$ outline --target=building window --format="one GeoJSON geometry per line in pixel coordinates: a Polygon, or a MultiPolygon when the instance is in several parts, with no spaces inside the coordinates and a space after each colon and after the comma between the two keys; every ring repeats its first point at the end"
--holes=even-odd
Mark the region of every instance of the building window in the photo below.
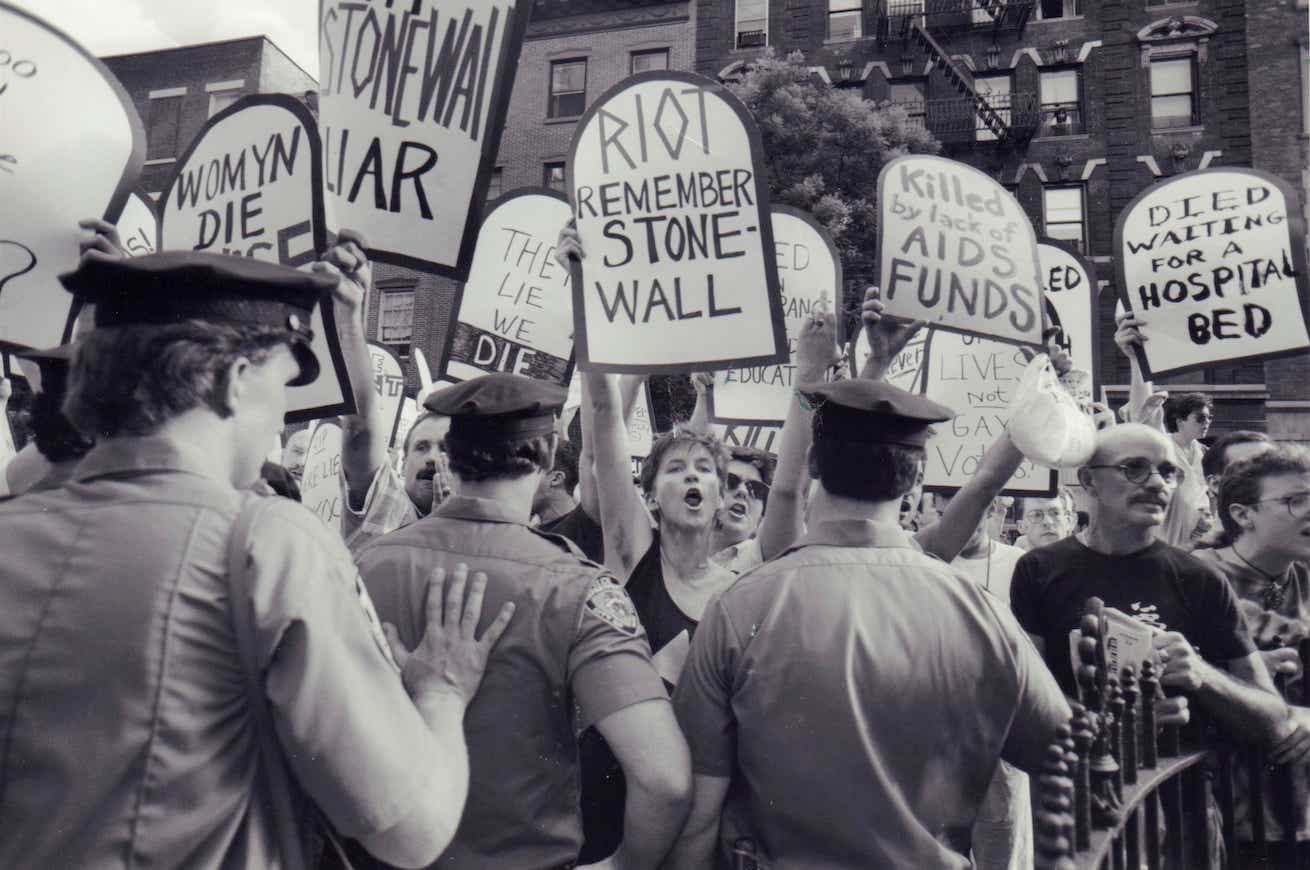
{"type": "Polygon", "coordinates": [[[908,79],[889,81],[889,99],[892,104],[897,105],[905,109],[911,123],[920,126],[925,126],[926,104],[926,79],[908,79]]]}
{"type": "Polygon", "coordinates": [[[635,51],[630,54],[630,74],[634,74],[647,71],[658,70],[667,70],[669,66],[669,48],[635,51]]]}
{"type": "Polygon", "coordinates": [[[174,159],[178,156],[179,132],[183,97],[181,93],[170,93],[166,96],[151,96],[148,106],[147,160],[157,160],[174,159]]]}
{"type": "Polygon", "coordinates": [[[566,163],[562,161],[557,162],[548,162],[543,165],[543,186],[547,187],[551,189],[564,192],[566,184],[566,163]]]}
{"type": "Polygon", "coordinates": [[[1189,56],[1150,61],[1152,128],[1171,128],[1191,126],[1199,123],[1196,95],[1194,59],[1189,56]]]}
{"type": "Polygon", "coordinates": [[[408,357],[412,338],[415,291],[412,287],[401,289],[385,289],[381,292],[379,302],[379,338],[381,343],[389,347],[401,358],[408,357]]]}
{"type": "Polygon", "coordinates": [[[1037,20],[1048,20],[1066,18],[1079,17],[1083,15],[1083,8],[1084,0],[1038,0],[1035,11],[1037,20]]]}
{"type": "Polygon", "coordinates": [[[768,0],[735,0],[735,35],[734,44],[736,49],[745,49],[762,47],[768,45],[768,0]]]}
{"type": "Polygon", "coordinates": [[[209,97],[208,117],[212,117],[237,101],[242,95],[240,91],[233,90],[229,91],[210,92],[209,97]]]}
{"type": "Polygon", "coordinates": [[[828,0],[827,29],[827,40],[853,40],[861,37],[862,31],[863,0],[828,0]]]}
{"type": "Polygon", "coordinates": [[[487,190],[486,200],[490,201],[499,198],[503,193],[503,167],[498,166],[493,168],[487,190]]]}
{"type": "Polygon", "coordinates": [[[585,58],[552,62],[549,88],[548,118],[565,118],[579,116],[586,110],[586,84],[587,62],[585,58]]]}
{"type": "MultiPolygon", "coordinates": [[[[980,95],[986,99],[989,105],[1008,127],[1011,123],[1011,109],[1012,77],[1010,73],[1001,73],[997,74],[981,74],[975,77],[975,88],[980,95]]],[[[998,137],[987,125],[980,115],[976,124],[976,141],[995,141],[998,137]]]]}
{"type": "Polygon", "coordinates": [[[1076,67],[1040,71],[1040,84],[1041,136],[1056,136],[1084,133],[1084,121],[1081,103],[1081,73],[1076,67]]]}
{"type": "Polygon", "coordinates": [[[1049,237],[1069,242],[1079,253],[1086,253],[1086,226],[1084,202],[1084,187],[1077,185],[1051,186],[1043,188],[1043,205],[1045,234],[1049,237]]]}

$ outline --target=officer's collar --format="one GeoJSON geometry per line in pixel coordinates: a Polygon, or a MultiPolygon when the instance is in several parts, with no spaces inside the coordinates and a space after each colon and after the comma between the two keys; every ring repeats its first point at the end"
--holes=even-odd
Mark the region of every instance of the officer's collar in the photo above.
{"type": "Polygon", "coordinates": [[[529,518],[502,501],[455,494],[447,497],[430,515],[452,518],[488,522],[496,522],[526,525],[529,518]]]}
{"type": "Polygon", "coordinates": [[[158,471],[182,471],[231,484],[215,475],[212,462],[207,462],[201,452],[187,447],[167,438],[126,436],[99,441],[77,466],[73,474],[74,480],[83,481],[109,474],[158,471]]]}
{"type": "Polygon", "coordinates": [[[917,541],[898,525],[865,520],[841,519],[837,520],[823,520],[809,524],[807,532],[795,546],[825,546],[903,548],[922,550],[917,541]]]}

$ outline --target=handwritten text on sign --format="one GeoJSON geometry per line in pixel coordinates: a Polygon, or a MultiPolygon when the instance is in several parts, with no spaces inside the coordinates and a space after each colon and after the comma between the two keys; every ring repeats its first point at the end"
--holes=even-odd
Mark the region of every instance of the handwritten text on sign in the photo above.
{"type": "Polygon", "coordinates": [[[1304,226],[1298,218],[1295,192],[1274,177],[1248,169],[1218,169],[1183,174],[1146,190],[1121,216],[1116,232],[1123,298],[1135,315],[1145,321],[1144,368],[1156,375],[1191,369],[1224,361],[1284,353],[1310,347],[1302,305],[1307,289],[1304,260],[1304,226]]]}
{"type": "Polygon", "coordinates": [[[515,18],[528,14],[524,0],[409,0],[403,3],[363,3],[352,0],[322,0],[320,7],[320,114],[329,218],[332,228],[349,227],[365,232],[377,259],[416,265],[426,263],[454,272],[473,228],[469,221],[478,183],[485,191],[511,82],[501,80],[507,61],[517,57],[522,31],[515,18]]]}
{"type": "MultiPolygon", "coordinates": [[[[927,341],[926,396],[953,409],[957,415],[950,421],[934,425],[935,433],[928,442],[924,486],[931,489],[958,488],[976,476],[984,453],[1006,429],[1009,404],[1028,361],[1021,348],[992,340],[933,329],[927,341]]],[[[1010,494],[1050,492],[1051,472],[1025,459],[1003,490],[1010,494]]]]}
{"type": "Polygon", "coordinates": [[[399,362],[392,352],[384,346],[369,342],[368,347],[370,358],[373,387],[378,399],[381,418],[387,427],[388,444],[394,439],[400,420],[404,396],[405,379],[403,370],[399,362]]]}
{"type": "Polygon", "coordinates": [[[795,384],[796,348],[803,325],[817,313],[832,311],[842,285],[840,260],[835,247],[825,231],[808,214],[783,206],[773,206],[772,223],[777,266],[788,339],[789,360],[782,364],[728,369],[717,374],[711,398],[711,417],[716,420],[783,421],[786,417],[795,384]]]}
{"type": "Polygon", "coordinates": [[[883,168],[879,180],[880,284],[888,312],[924,320],[943,329],[988,336],[1015,343],[1040,344],[1043,325],[1036,242],[1032,226],[1017,201],[993,179],[968,165],[938,157],[915,155],[894,159],[883,168]]]}
{"type": "Polygon", "coordinates": [[[128,256],[133,257],[154,253],[158,242],[158,220],[153,202],[146,193],[135,191],[130,194],[116,223],[121,243],[128,256]]]}
{"type": "Polygon", "coordinates": [[[722,442],[729,447],[736,446],[750,447],[776,454],[779,448],[781,427],[771,425],[725,424],[711,423],[711,432],[722,442]]]}
{"type": "Polygon", "coordinates": [[[1094,332],[1093,327],[1098,289],[1091,267],[1060,246],[1043,242],[1039,244],[1039,256],[1042,269],[1042,279],[1045,298],[1054,308],[1063,335],[1062,346],[1070,355],[1074,369],[1089,373],[1096,373],[1094,332]]]}
{"type": "Polygon", "coordinates": [[[341,509],[341,487],[339,479],[341,455],[342,433],[338,423],[326,420],[316,422],[312,429],[303,472],[300,484],[302,503],[334,530],[340,529],[341,509]]]}
{"type": "Polygon", "coordinates": [[[735,98],[713,82],[683,73],[650,73],[632,77],[602,97],[577,126],[570,163],[572,203],[586,257],[574,286],[579,362],[585,367],[612,370],[716,370],[742,364],[766,364],[786,361],[786,344],[765,189],[756,173],[753,123],[735,98]]]}
{"type": "Polygon", "coordinates": [[[572,295],[569,272],[555,261],[555,245],[558,234],[571,215],[567,200],[557,193],[547,191],[515,194],[501,200],[482,222],[468,282],[463,288],[444,373],[462,381],[490,372],[511,372],[564,385],[573,351],[572,295]]]}

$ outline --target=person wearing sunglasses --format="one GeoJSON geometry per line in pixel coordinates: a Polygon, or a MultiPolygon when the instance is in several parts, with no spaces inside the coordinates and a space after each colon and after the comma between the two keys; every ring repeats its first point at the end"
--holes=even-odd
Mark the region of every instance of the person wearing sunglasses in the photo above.
{"type": "Polygon", "coordinates": [[[730,446],[729,451],[730,459],[725,480],[724,503],[716,515],[713,541],[714,561],[738,575],[763,563],[764,559],[757,533],[766,510],[775,461],[767,452],[747,446],[730,446]]]}

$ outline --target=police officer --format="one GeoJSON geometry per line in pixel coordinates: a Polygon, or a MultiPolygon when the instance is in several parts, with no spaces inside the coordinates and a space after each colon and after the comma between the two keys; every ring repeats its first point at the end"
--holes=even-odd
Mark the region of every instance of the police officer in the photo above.
{"type": "Polygon", "coordinates": [[[31,426],[36,447],[40,454],[50,465],[49,470],[27,491],[34,492],[57,488],[70,478],[75,465],[89,450],[94,442],[75,430],[63,413],[61,407],[65,396],[68,370],[72,354],[72,345],[63,345],[47,349],[18,351],[13,354],[29,364],[24,370],[34,391],[31,413],[31,426]]]}
{"type": "Polygon", "coordinates": [[[428,634],[398,670],[341,541],[310,513],[291,501],[246,493],[284,419],[287,385],[312,383],[319,370],[307,328],[315,301],[336,279],[251,260],[193,253],[166,253],[119,261],[87,257],[63,282],[82,302],[96,304],[95,326],[75,347],[64,408],[71,422],[99,439],[61,489],[27,495],[0,507],[0,867],[299,868],[312,863],[311,844],[323,835],[306,821],[311,800],[340,835],[357,838],[382,859],[405,866],[424,866],[443,850],[459,817],[468,777],[461,721],[488,655],[509,614],[502,613],[480,642],[472,637],[484,580],[463,601],[467,571],[455,568],[448,601],[434,589],[428,634]]]}
{"type": "Polygon", "coordinates": [[[1032,772],[1070,710],[1054,681],[1006,606],[924,553],[897,523],[901,497],[915,485],[931,423],[951,418],[950,409],[884,384],[863,379],[801,389],[815,411],[808,469],[816,482],[807,534],[782,557],[744,575],[706,610],[675,693],[675,709],[691,748],[695,778],[692,814],[667,865],[680,868],[709,867],[729,785],[741,796],[747,830],[771,868],[968,867],[969,831],[999,757],[1032,772]]]}
{"type": "Polygon", "coordinates": [[[557,442],[555,418],[567,398],[564,388],[512,374],[489,374],[435,393],[424,403],[428,410],[452,418],[445,446],[458,487],[429,517],[370,543],[356,556],[361,574],[383,618],[397,626],[402,644],[414,644],[426,628],[422,605],[432,570],[461,561],[488,574],[487,606],[515,602],[518,614],[490,662],[486,677],[465,718],[471,763],[470,797],[454,841],[438,863],[441,868],[499,868],[537,870],[574,866],[582,843],[576,734],[594,724],[613,749],[628,781],[624,837],[615,854],[596,867],[654,868],[670,846],[684,818],[690,777],[687,752],[635,610],[621,584],[600,566],[584,561],[570,541],[529,527],[531,508],[541,478],[552,468],[557,442]]]}

